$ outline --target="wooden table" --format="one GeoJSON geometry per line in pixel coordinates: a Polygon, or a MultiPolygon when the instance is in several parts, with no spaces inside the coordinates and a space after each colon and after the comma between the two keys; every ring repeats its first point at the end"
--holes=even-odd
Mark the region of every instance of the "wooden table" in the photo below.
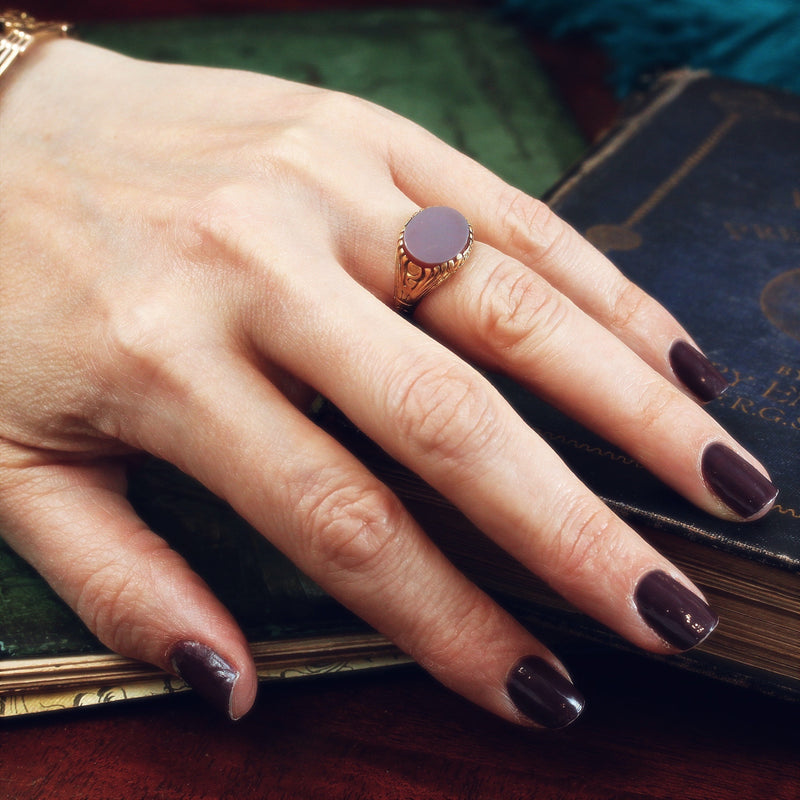
{"type": "Polygon", "coordinates": [[[590,700],[584,715],[574,727],[558,733],[524,731],[495,718],[448,692],[415,668],[263,686],[254,711],[238,723],[227,723],[193,696],[177,696],[0,723],[0,798],[108,800],[112,798],[304,800],[311,797],[327,800],[513,800],[520,797],[541,800],[659,799],[670,800],[787,800],[800,797],[800,759],[798,753],[800,707],[631,656],[593,654],[569,658],[570,666],[590,700]]]}

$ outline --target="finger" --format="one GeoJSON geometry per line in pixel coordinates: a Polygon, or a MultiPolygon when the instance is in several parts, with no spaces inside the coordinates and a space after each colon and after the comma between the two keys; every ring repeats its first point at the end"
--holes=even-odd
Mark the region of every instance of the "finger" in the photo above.
{"type": "MultiPolygon", "coordinates": [[[[696,404],[659,375],[610,330],[583,311],[535,271],[484,243],[477,242],[466,265],[419,304],[414,317],[435,337],[484,366],[509,375],[631,455],[662,480],[709,513],[732,519],[756,519],[768,511],[778,494],[762,465],[696,404]]],[[[406,220],[416,209],[397,197],[389,205],[373,204],[358,247],[348,257],[371,263],[370,281],[381,299],[389,296],[394,276],[387,267],[386,242],[396,242],[397,220],[406,220]]]]}
{"type": "Polygon", "coordinates": [[[543,203],[515,189],[472,160],[449,148],[428,134],[401,127],[393,140],[393,171],[398,187],[420,206],[453,204],[474,224],[476,238],[533,269],[583,310],[616,335],[658,372],[702,403],[712,400],[728,387],[727,381],[700,350],[689,334],[663,306],[632,283],[603,255],[543,203]]]}
{"type": "Polygon", "coordinates": [[[188,369],[180,404],[166,400],[146,427],[141,445],[175,461],[226,500],[327,591],[376,628],[384,632],[444,684],[495,713],[515,722],[531,721],[549,727],[560,727],[576,718],[583,701],[555,657],[450,564],[412,520],[395,497],[352,456],[295,409],[248,364],[194,361],[188,369]],[[220,391],[227,397],[223,408],[219,404],[220,391]],[[193,375],[203,374],[201,386],[193,375]]]}
{"type": "Polygon", "coordinates": [[[11,546],[40,572],[45,579],[102,642],[117,653],[154,664],[164,670],[178,674],[221,711],[236,719],[248,711],[254,700],[257,682],[255,667],[245,638],[230,615],[180,556],[144,525],[124,498],[125,481],[119,466],[89,466],[75,464],[60,466],[32,466],[18,471],[4,470],[2,501],[3,534],[11,546]]]}
{"type": "Polygon", "coordinates": [[[538,395],[629,453],[655,475],[707,512],[732,519],[754,519],[768,512],[777,494],[764,468],[698,405],[671,385],[627,347],[618,337],[587,315],[537,273],[485,245],[477,245],[468,267],[420,304],[416,318],[437,337],[489,368],[510,374],[538,395]]]}
{"type": "MultiPolygon", "coordinates": [[[[691,646],[709,634],[715,622],[693,585],[593,496],[484,378],[452,353],[398,317],[368,292],[340,280],[336,286],[298,279],[303,288],[302,318],[288,311],[292,304],[268,302],[263,317],[279,329],[291,324],[293,335],[276,342],[267,329],[254,331],[257,346],[278,362],[293,363],[300,378],[314,385],[342,409],[372,439],[445,495],[498,543],[575,604],[642,647],[660,651],[691,646]],[[660,617],[668,617],[690,596],[704,611],[704,625],[685,631],[687,638],[665,640],[663,626],[654,623],[641,598],[652,574],[665,574],[671,590],[669,603],[662,596],[660,617]],[[347,308],[351,322],[342,323],[340,308],[347,308]]],[[[246,245],[249,253],[258,249],[252,240],[246,245]]]]}

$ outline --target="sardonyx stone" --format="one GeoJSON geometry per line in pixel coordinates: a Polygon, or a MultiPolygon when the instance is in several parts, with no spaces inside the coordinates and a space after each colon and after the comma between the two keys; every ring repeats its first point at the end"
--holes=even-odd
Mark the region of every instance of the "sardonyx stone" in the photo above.
{"type": "Polygon", "coordinates": [[[403,246],[407,255],[412,262],[424,267],[433,267],[447,262],[463,254],[468,246],[470,238],[470,226],[462,214],[453,208],[441,206],[423,208],[406,225],[403,232],[403,246]]]}

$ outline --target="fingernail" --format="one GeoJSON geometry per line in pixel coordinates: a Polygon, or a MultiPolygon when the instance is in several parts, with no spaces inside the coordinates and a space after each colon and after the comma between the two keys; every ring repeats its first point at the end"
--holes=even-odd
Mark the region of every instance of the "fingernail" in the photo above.
{"type": "Polygon", "coordinates": [[[669,353],[669,361],[675,375],[695,396],[703,402],[708,402],[717,398],[729,387],[729,383],[705,355],[685,341],[678,340],[672,346],[669,353]]]}
{"type": "Polygon", "coordinates": [[[635,590],[634,599],[637,610],[648,626],[669,644],[681,650],[687,650],[699,644],[710,635],[719,622],[718,617],[704,601],[693,592],[663,571],[652,571],[641,578],[635,590]]]}
{"type": "Polygon", "coordinates": [[[701,469],[705,482],[712,492],[735,513],[746,519],[754,516],[772,504],[779,492],[773,483],[751,464],[725,445],[718,443],[711,443],[702,454],[701,469]]]}
{"type": "Polygon", "coordinates": [[[519,711],[525,716],[537,724],[550,729],[562,728],[574,722],[581,713],[585,704],[585,698],[565,676],[540,657],[529,656],[522,659],[515,665],[508,676],[506,685],[509,696],[519,711]]]}
{"type": "Polygon", "coordinates": [[[213,706],[223,712],[231,719],[235,719],[232,710],[232,697],[234,687],[240,674],[226,661],[210,647],[195,641],[183,641],[175,645],[170,651],[168,656],[177,675],[213,706]]]}

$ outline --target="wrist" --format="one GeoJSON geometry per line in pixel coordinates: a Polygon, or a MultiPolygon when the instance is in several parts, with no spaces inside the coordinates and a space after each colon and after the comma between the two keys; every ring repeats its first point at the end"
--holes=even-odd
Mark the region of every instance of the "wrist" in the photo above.
{"type": "Polygon", "coordinates": [[[16,10],[5,10],[0,13],[0,79],[7,70],[13,67],[14,63],[32,47],[48,39],[65,37],[71,28],[70,23],[39,20],[22,11],[16,10]]]}

